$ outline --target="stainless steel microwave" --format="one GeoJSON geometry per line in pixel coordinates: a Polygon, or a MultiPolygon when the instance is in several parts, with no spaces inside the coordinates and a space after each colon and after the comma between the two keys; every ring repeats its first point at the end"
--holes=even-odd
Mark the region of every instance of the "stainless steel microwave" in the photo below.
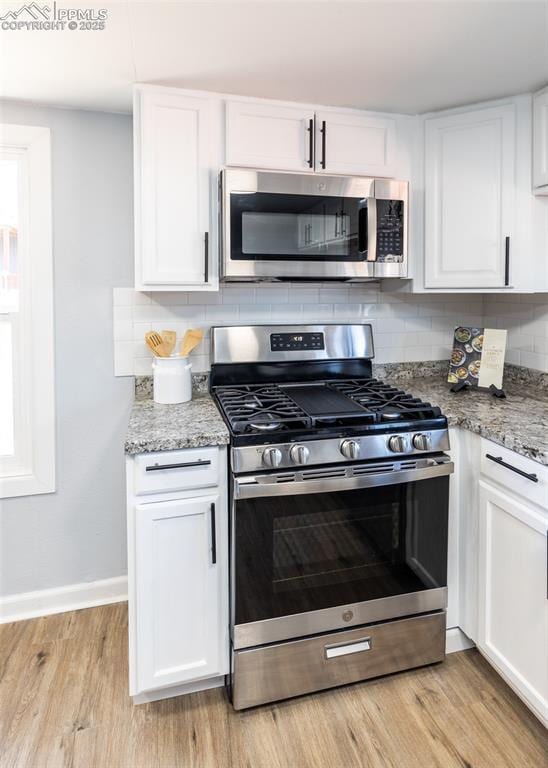
{"type": "Polygon", "coordinates": [[[222,279],[226,281],[317,281],[324,280],[363,281],[389,277],[403,278],[407,275],[408,182],[385,179],[274,172],[234,168],[221,171],[222,219],[222,279]]]}

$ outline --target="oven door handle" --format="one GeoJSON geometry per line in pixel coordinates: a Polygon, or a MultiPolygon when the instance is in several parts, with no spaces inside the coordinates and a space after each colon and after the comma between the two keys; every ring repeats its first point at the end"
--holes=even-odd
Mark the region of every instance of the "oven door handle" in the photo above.
{"type": "Polygon", "coordinates": [[[243,499],[274,496],[321,493],[352,490],[426,480],[452,474],[455,466],[446,456],[426,460],[425,465],[417,468],[409,468],[389,469],[390,464],[385,471],[369,472],[365,469],[364,474],[360,474],[361,466],[347,468],[348,475],[340,477],[340,469],[333,468],[331,477],[326,470],[325,476],[307,478],[307,474],[314,471],[247,476],[234,479],[233,495],[235,499],[243,499]]]}

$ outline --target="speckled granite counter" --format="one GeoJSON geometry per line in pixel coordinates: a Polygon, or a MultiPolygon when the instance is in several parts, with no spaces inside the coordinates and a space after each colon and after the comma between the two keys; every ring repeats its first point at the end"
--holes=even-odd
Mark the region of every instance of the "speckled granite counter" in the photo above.
{"type": "Polygon", "coordinates": [[[385,371],[375,370],[376,376],[401,387],[411,394],[440,407],[447,417],[450,426],[460,426],[544,465],[548,465],[548,388],[545,374],[533,374],[528,378],[514,371],[505,377],[504,387],[507,395],[506,399],[497,399],[488,392],[476,390],[452,394],[445,379],[447,372],[447,363],[438,372],[434,368],[429,371],[430,375],[421,375],[418,363],[415,368],[401,373],[387,366],[385,371]]]}
{"type": "MultiPolygon", "coordinates": [[[[405,389],[411,394],[440,407],[447,417],[450,426],[460,426],[548,466],[548,375],[513,366],[506,366],[504,386],[507,394],[507,399],[497,399],[489,393],[477,390],[455,394],[450,392],[446,380],[448,363],[444,361],[421,363],[374,365],[374,376],[405,389]]],[[[207,393],[207,376],[193,382],[196,390],[192,401],[181,405],[159,405],[150,400],[151,382],[147,377],[137,382],[137,397],[133,407],[125,443],[125,453],[131,454],[191,447],[227,444],[229,440],[228,430],[213,401],[207,393]]]]}
{"type": "Polygon", "coordinates": [[[148,398],[137,398],[134,403],[124,445],[125,453],[131,455],[148,452],[227,444],[229,440],[227,428],[211,397],[206,393],[195,393],[191,402],[175,405],[161,405],[148,398]]]}

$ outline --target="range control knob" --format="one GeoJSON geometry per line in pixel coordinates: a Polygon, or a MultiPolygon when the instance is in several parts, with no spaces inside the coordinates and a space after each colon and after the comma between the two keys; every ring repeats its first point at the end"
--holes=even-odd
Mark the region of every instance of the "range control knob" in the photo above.
{"type": "Polygon", "coordinates": [[[404,436],[398,435],[394,435],[389,438],[388,445],[391,452],[398,453],[402,453],[406,451],[407,446],[407,442],[404,436]]]}
{"type": "Polygon", "coordinates": [[[263,451],[262,458],[263,463],[268,467],[273,468],[279,466],[282,460],[282,454],[279,448],[268,448],[263,451]]]}
{"type": "Polygon", "coordinates": [[[358,442],[354,440],[348,439],[342,441],[340,445],[340,450],[343,456],[349,459],[354,460],[359,458],[360,446],[358,442]]]}
{"type": "Polygon", "coordinates": [[[431,439],[429,435],[419,433],[414,435],[412,439],[413,447],[418,450],[425,451],[431,449],[431,439]]]}
{"type": "Polygon", "coordinates": [[[298,444],[296,444],[291,447],[290,452],[290,458],[294,464],[306,464],[309,458],[310,452],[306,446],[298,444]]]}

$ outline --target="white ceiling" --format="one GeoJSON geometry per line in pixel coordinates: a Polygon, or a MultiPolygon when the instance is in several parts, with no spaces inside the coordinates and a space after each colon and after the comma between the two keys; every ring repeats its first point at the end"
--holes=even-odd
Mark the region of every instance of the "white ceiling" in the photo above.
{"type": "MultiPolygon", "coordinates": [[[[511,2],[473,0],[416,2],[348,2],[341,0],[326,2],[230,2],[198,2],[61,0],[58,6],[109,9],[105,31],[0,31],[0,93],[5,97],[76,107],[114,111],[131,111],[131,83],[147,82],[255,96],[414,113],[503,96],[534,89],[548,82],[548,0],[519,0],[511,2]]],[[[0,15],[21,5],[24,0],[0,1],[0,15]]]]}

